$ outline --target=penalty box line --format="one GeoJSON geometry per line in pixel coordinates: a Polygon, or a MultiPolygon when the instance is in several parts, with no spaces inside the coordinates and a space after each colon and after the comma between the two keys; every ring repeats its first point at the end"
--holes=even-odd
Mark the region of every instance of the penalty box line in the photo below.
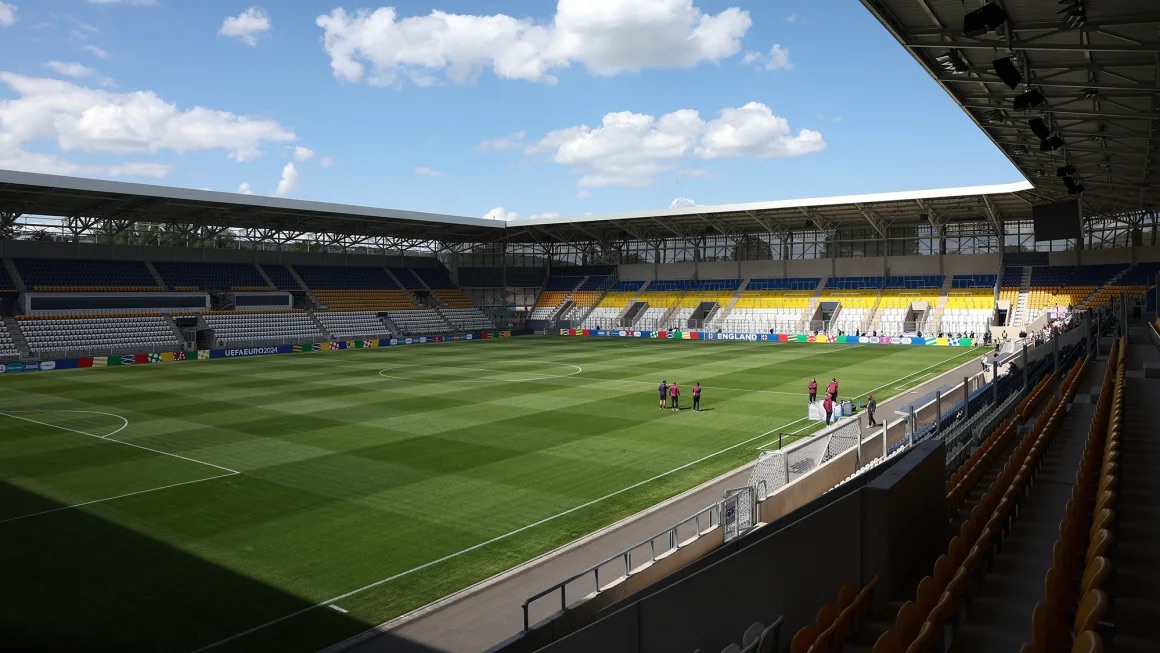
{"type": "Polygon", "coordinates": [[[592,506],[683,470],[758,440],[778,431],[798,424],[809,418],[800,418],[733,445],[652,477],[603,496],[461,550],[363,586],[280,617],[196,649],[193,653],[201,653],[244,637],[312,611],[346,599],[366,591],[451,560],[592,506]]]}

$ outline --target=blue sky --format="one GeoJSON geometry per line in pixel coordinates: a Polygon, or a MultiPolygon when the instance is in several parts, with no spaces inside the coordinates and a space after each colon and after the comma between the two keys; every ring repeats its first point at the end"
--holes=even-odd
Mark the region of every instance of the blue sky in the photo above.
{"type": "Polygon", "coordinates": [[[667,207],[674,202],[713,204],[1000,183],[1022,178],[1007,160],[860,4],[845,0],[563,0],[556,2],[372,1],[362,4],[282,0],[261,5],[220,0],[0,0],[0,167],[475,216],[572,215],[667,207]]]}

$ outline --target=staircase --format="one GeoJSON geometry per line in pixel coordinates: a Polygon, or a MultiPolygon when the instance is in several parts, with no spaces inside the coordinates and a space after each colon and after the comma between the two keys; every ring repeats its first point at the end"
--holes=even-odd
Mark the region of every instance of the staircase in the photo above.
{"type": "Polygon", "coordinates": [[[582,285],[588,280],[589,276],[585,275],[569,292],[560,303],[556,305],[548,321],[548,329],[555,329],[557,322],[563,320],[567,311],[572,307],[573,303],[572,301],[575,294],[582,285]]]}
{"type": "Polygon", "coordinates": [[[822,294],[828,281],[828,275],[823,275],[820,280],[817,287],[799,319],[799,327],[804,325],[804,330],[809,331],[809,323],[817,311],[819,301],[822,294]]]}
{"type": "Polygon", "coordinates": [[[880,321],[879,312],[883,292],[879,290],[874,304],[864,320],[860,327],[862,334],[865,334],[876,328],[880,321]]]}
{"type": "Polygon", "coordinates": [[[378,319],[386,326],[388,331],[394,336],[398,336],[400,332],[399,328],[393,322],[390,318],[385,315],[381,315],[378,319]]]}
{"type": "Polygon", "coordinates": [[[306,313],[310,318],[315,327],[319,329],[325,336],[327,340],[334,340],[333,336],[326,328],[312,311],[306,311],[306,313]]]}
{"type": "Polygon", "coordinates": [[[414,306],[419,307],[423,306],[418,299],[396,275],[389,269],[383,267],[383,271],[388,275],[398,288],[404,290],[407,294],[410,300],[414,306]]]}
{"type": "Polygon", "coordinates": [[[170,313],[166,312],[162,314],[166,322],[173,332],[177,341],[185,344],[186,340],[184,335],[181,330],[177,325],[170,313]]]}
{"type": "Polygon", "coordinates": [[[945,275],[944,280],[937,303],[926,322],[924,333],[937,334],[941,331],[941,321],[943,317],[952,287],[953,275],[945,275]]]}
{"type": "Polygon", "coordinates": [[[618,275],[615,271],[609,275],[606,281],[599,290],[600,296],[589,307],[578,309],[583,312],[576,317],[569,318],[573,324],[581,326],[585,323],[591,313],[618,281],[618,275]]]}
{"type": "Polygon", "coordinates": [[[1016,305],[1014,308],[1014,326],[1019,327],[1024,326],[1027,321],[1028,304],[1029,300],[1028,296],[1029,292],[1033,266],[1024,266],[1020,284],[1020,289],[1016,305]]]}
{"type": "Polygon", "coordinates": [[[682,300],[688,295],[688,291],[684,291],[678,296],[661,316],[658,320],[655,330],[667,330],[671,324],[671,320],[682,300]]]}
{"type": "Polygon", "coordinates": [[[743,292],[751,281],[751,277],[747,277],[742,280],[741,284],[729,302],[724,307],[719,307],[706,323],[703,327],[708,330],[725,321],[741,297],[743,292]]]}
{"type": "Polygon", "coordinates": [[[171,289],[169,287],[164,280],[151,262],[145,260],[144,264],[148,271],[156,281],[158,286],[167,291],[171,289]]]}
{"type": "Polygon", "coordinates": [[[1112,277],[1075,305],[1075,310],[1079,310],[1087,308],[1088,303],[1100,295],[1100,293],[1119,280],[1131,270],[1131,267],[1129,266],[1112,276],[1112,277]]]}
{"type": "Polygon", "coordinates": [[[19,327],[18,322],[14,317],[6,316],[3,319],[9,333],[16,347],[21,358],[25,358],[30,357],[30,350],[27,341],[19,327]]]}
{"type": "Polygon", "coordinates": [[[291,276],[300,286],[304,290],[307,297],[313,307],[317,308],[321,308],[321,303],[292,266],[287,264],[283,266],[289,271],[291,276]]]}
{"type": "Polygon", "coordinates": [[[254,266],[258,272],[259,276],[263,279],[270,288],[276,288],[276,284],[270,278],[259,264],[255,263],[254,266]]]}
{"type": "Polygon", "coordinates": [[[440,310],[434,309],[436,314],[441,320],[447,328],[447,332],[450,333],[457,331],[457,329],[447,318],[440,310]]]}
{"type": "Polygon", "coordinates": [[[652,281],[646,281],[617,316],[617,323],[619,324],[621,320],[625,317],[629,310],[638,302],[641,294],[646,291],[651,282],[652,281]]]}
{"type": "Polygon", "coordinates": [[[28,289],[12,259],[8,258],[4,258],[3,263],[18,292],[27,292],[28,289]]]}

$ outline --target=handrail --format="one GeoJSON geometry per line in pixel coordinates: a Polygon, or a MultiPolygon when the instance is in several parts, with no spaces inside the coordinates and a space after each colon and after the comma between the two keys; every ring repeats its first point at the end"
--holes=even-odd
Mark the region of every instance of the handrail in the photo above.
{"type": "Polygon", "coordinates": [[[691,522],[696,525],[696,533],[693,539],[698,539],[707,532],[721,524],[720,503],[716,502],[671,527],[588,568],[526,599],[522,605],[523,619],[523,629],[526,633],[530,629],[529,618],[529,608],[532,603],[546,596],[559,592],[560,602],[560,612],[564,612],[567,608],[566,586],[589,575],[593,576],[593,593],[600,593],[601,589],[599,569],[619,559],[623,560],[624,573],[614,580],[628,579],[632,574],[632,552],[648,544],[650,552],[649,564],[655,562],[657,558],[656,541],[662,537],[667,538],[667,548],[660,551],[659,556],[681,548],[682,544],[676,540],[678,530],[691,522]],[[709,523],[707,528],[701,528],[701,516],[708,514],[709,523]]]}

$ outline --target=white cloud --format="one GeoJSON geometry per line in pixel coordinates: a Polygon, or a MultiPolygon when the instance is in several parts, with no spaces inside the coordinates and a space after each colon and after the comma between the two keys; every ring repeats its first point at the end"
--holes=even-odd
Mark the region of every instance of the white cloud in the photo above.
{"type": "Polygon", "coordinates": [[[248,182],[242,182],[238,188],[235,192],[239,194],[250,195],[254,195],[254,192],[248,182]]]}
{"type": "Polygon", "coordinates": [[[526,135],[526,131],[519,131],[514,133],[494,139],[482,141],[479,146],[479,150],[483,152],[501,151],[512,149],[523,148],[526,135]]]}
{"type": "Polygon", "coordinates": [[[122,176],[143,177],[162,178],[168,175],[171,169],[171,165],[154,162],[129,162],[108,167],[108,175],[118,177],[122,176]]]}
{"type": "Polygon", "coordinates": [[[405,79],[422,86],[437,83],[441,74],[455,84],[471,84],[489,68],[497,77],[554,84],[557,72],[576,64],[597,75],[611,75],[650,68],[690,67],[707,61],[716,62],[739,53],[742,38],[752,24],[749,13],[733,6],[717,14],[705,14],[689,0],[558,0],[555,15],[547,25],[505,15],[461,15],[434,10],[426,16],[400,17],[393,6],[349,13],[340,8],[315,19],[324,32],[324,43],[335,76],[341,80],[391,86],[405,79]]]}
{"type": "Polygon", "coordinates": [[[825,143],[820,132],[804,129],[793,135],[787,119],[774,115],[767,105],[751,102],[739,108],[724,108],[714,120],[704,121],[696,110],[683,109],[658,117],[628,112],[616,112],[605,115],[599,127],[583,125],[553,131],[525,150],[529,154],[547,153],[557,163],[573,167],[580,174],[579,185],[582,189],[605,187],[645,187],[659,174],[678,170],[683,161],[694,158],[705,159],[744,157],[759,159],[798,156],[824,149],[825,143]]]}
{"type": "Polygon", "coordinates": [[[8,27],[14,25],[17,21],[17,6],[3,2],[0,2],[0,27],[8,27]]]}
{"type": "Polygon", "coordinates": [[[444,177],[446,172],[425,166],[420,166],[415,168],[414,169],[414,173],[421,176],[438,177],[444,177]]]}
{"type": "Polygon", "coordinates": [[[259,38],[271,29],[272,24],[266,11],[260,7],[253,6],[247,9],[237,16],[233,16],[225,18],[217,34],[224,36],[238,39],[252,47],[256,46],[259,38]]]}
{"type": "Polygon", "coordinates": [[[792,23],[796,23],[798,19],[798,15],[795,13],[788,16],[787,15],[786,21],[792,23]]]}
{"type": "Polygon", "coordinates": [[[697,206],[695,200],[687,198],[675,198],[671,203],[669,207],[671,209],[680,209],[689,208],[697,206]]]}
{"type": "Polygon", "coordinates": [[[281,177],[276,189],[273,191],[273,195],[279,197],[285,197],[299,188],[302,184],[301,177],[293,161],[285,165],[282,171],[281,177]]]}
{"type": "Polygon", "coordinates": [[[96,71],[79,63],[71,62],[63,62],[54,60],[45,63],[45,66],[60,75],[75,78],[91,78],[96,75],[96,71]]]}
{"type": "Polygon", "coordinates": [[[518,213],[510,212],[501,207],[496,207],[483,216],[484,219],[507,221],[518,219],[518,213]]]}
{"type": "Polygon", "coordinates": [[[85,45],[82,49],[100,59],[105,59],[109,58],[110,54],[106,51],[98,46],[92,45],[85,45]]]}
{"type": "Polygon", "coordinates": [[[560,213],[553,211],[546,212],[529,216],[529,219],[548,218],[556,218],[560,217],[560,213]]]}
{"type": "Polygon", "coordinates": [[[297,137],[274,120],[253,118],[201,107],[183,110],[148,91],[121,93],[93,89],[62,80],[39,78],[0,72],[0,83],[14,92],[15,99],[0,100],[0,153],[17,151],[26,144],[52,142],[62,151],[110,154],[155,153],[166,150],[179,153],[217,149],[226,150],[232,159],[244,161],[258,157],[265,143],[292,141],[297,137]]]}
{"type": "Polygon", "coordinates": [[[310,160],[315,156],[315,152],[308,148],[300,146],[295,146],[292,155],[296,161],[303,162],[310,160]]]}
{"type": "Polygon", "coordinates": [[[742,61],[743,64],[748,65],[755,64],[768,71],[781,70],[793,70],[794,66],[790,59],[790,54],[788,49],[778,44],[774,44],[768,53],[751,52],[747,52],[742,61]]]}
{"type": "Polygon", "coordinates": [[[322,156],[319,162],[322,167],[329,167],[333,165],[334,161],[333,157],[329,156],[322,156]]]}

